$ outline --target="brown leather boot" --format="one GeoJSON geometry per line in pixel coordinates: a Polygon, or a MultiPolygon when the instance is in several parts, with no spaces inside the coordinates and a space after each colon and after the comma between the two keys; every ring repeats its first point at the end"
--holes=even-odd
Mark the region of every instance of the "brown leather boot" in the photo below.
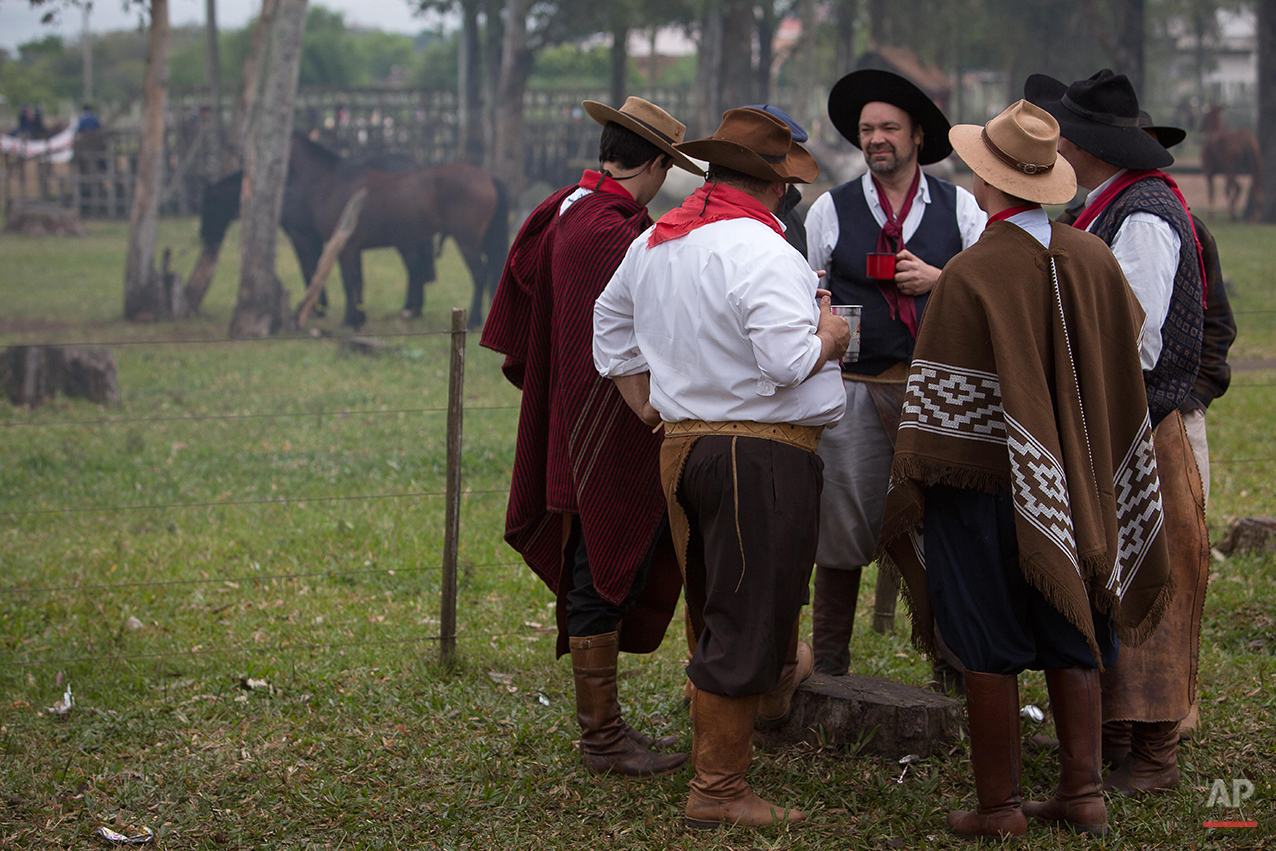
{"type": "Polygon", "coordinates": [[[785,663],[776,686],[772,691],[760,697],[757,713],[757,724],[763,727],[773,727],[783,723],[789,713],[792,697],[799,685],[811,676],[814,666],[813,654],[810,645],[799,640],[799,624],[795,622],[785,663]]]}
{"type": "Polygon", "coordinates": [[[1112,769],[1117,769],[1126,761],[1130,752],[1130,742],[1132,722],[1128,721],[1108,721],[1102,723],[1102,759],[1104,764],[1112,769]]]}
{"type": "Polygon", "coordinates": [[[745,779],[752,756],[752,736],[759,696],[733,698],[696,690],[691,707],[695,769],[685,809],[686,825],[695,828],[715,828],[725,823],[756,827],[785,823],[794,824],[805,820],[805,815],[799,811],[773,805],[755,795],[745,779]]]}
{"type": "Polygon", "coordinates": [[[1017,676],[966,672],[967,708],[970,731],[971,759],[979,805],[976,811],[950,811],[946,823],[958,835],[971,838],[985,836],[1008,838],[1026,835],[1028,827],[1021,804],[1020,769],[1021,765],[1017,676]]]}
{"type": "Polygon", "coordinates": [[[600,635],[569,638],[572,660],[578,721],[582,730],[580,749],[584,766],[596,773],[613,773],[638,777],[658,776],[674,771],[688,759],[686,753],[654,754],[633,737],[638,734],[623,721],[618,700],[616,680],[618,651],[618,633],[613,632],[600,635]]]}
{"type": "Polygon", "coordinates": [[[822,674],[839,676],[848,673],[850,661],[849,643],[853,632],[862,568],[848,570],[816,566],[812,609],[814,669],[822,674]]]}
{"type": "Polygon", "coordinates": [[[1103,781],[1104,791],[1117,791],[1128,796],[1137,796],[1147,792],[1167,791],[1177,788],[1181,782],[1177,765],[1178,721],[1160,722],[1132,722],[1130,754],[1126,761],[1103,781]]]}
{"type": "Polygon", "coordinates": [[[1076,832],[1101,836],[1107,833],[1107,813],[1102,790],[1101,753],[1101,693],[1098,669],[1074,668],[1046,670],[1046,679],[1059,742],[1060,777],[1055,796],[1044,802],[1025,802],[1023,808],[1025,816],[1049,823],[1061,822],[1076,832]]]}

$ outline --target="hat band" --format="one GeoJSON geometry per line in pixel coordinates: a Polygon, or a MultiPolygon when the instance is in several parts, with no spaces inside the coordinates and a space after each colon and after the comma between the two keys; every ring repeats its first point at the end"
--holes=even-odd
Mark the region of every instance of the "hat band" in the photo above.
{"type": "Polygon", "coordinates": [[[981,130],[981,138],[988,150],[999,160],[1025,174],[1031,176],[1046,173],[1053,169],[1054,163],[1041,165],[1021,161],[999,148],[989,136],[986,127],[981,130]]]}
{"type": "Polygon", "coordinates": [[[1094,122],[1117,127],[1138,128],[1138,116],[1132,117],[1121,116],[1110,113],[1094,111],[1079,105],[1065,93],[1061,99],[1062,105],[1071,112],[1094,122]]]}
{"type": "Polygon", "coordinates": [[[620,114],[624,115],[628,118],[640,124],[671,145],[678,144],[675,140],[654,126],[640,118],[630,113],[621,112],[620,114]]]}

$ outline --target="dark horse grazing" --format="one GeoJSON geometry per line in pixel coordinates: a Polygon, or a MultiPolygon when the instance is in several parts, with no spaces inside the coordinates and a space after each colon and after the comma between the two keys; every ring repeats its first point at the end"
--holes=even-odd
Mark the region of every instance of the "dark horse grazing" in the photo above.
{"type": "MultiPolygon", "coordinates": [[[[451,236],[458,245],[473,279],[474,293],[468,322],[473,329],[481,324],[485,293],[493,293],[508,251],[509,206],[505,186],[481,168],[462,163],[420,168],[385,159],[373,164],[356,164],[299,134],[293,135],[280,224],[293,244],[305,281],[310,282],[324,247],[350,197],[362,187],[368,192],[356,226],[339,257],[346,297],[345,325],[359,328],[367,318],[362,308],[363,277],[360,251],[371,248],[393,247],[398,250],[409,273],[403,315],[418,316],[422,310],[425,284],[434,280],[435,240],[451,236]]],[[[200,233],[204,251],[191,278],[192,304],[197,307],[228,226],[239,214],[241,171],[208,187],[202,207],[200,233]]]]}
{"type": "Polygon", "coordinates": [[[1221,173],[1225,178],[1224,190],[1231,219],[1236,220],[1241,188],[1237,175],[1249,173],[1252,177],[1246,208],[1246,218],[1257,219],[1261,208],[1263,168],[1261,151],[1254,132],[1241,128],[1224,128],[1223,123],[1223,107],[1214,104],[1207,112],[1202,127],[1206,135],[1201,152],[1202,170],[1206,179],[1210,209],[1214,207],[1214,176],[1221,173]]]}

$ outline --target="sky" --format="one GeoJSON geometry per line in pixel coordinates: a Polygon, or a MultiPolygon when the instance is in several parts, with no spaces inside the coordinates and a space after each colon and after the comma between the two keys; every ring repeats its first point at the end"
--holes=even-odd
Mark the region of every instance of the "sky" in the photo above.
{"type": "MultiPolygon", "coordinates": [[[[0,47],[12,51],[20,44],[56,33],[68,41],[79,38],[83,24],[82,12],[68,6],[60,15],[58,24],[43,25],[40,18],[51,4],[32,9],[28,0],[0,0],[0,47]]],[[[319,5],[344,13],[347,25],[364,27],[415,35],[422,30],[437,26],[437,17],[413,17],[408,0],[320,0],[319,5]]],[[[96,0],[89,17],[91,30],[97,32],[137,28],[140,17],[136,3],[126,12],[123,0],[96,0]]],[[[260,0],[217,0],[218,27],[224,30],[243,27],[260,8],[260,0]]],[[[169,0],[169,13],[172,26],[201,25],[205,22],[205,0],[169,0]]]]}

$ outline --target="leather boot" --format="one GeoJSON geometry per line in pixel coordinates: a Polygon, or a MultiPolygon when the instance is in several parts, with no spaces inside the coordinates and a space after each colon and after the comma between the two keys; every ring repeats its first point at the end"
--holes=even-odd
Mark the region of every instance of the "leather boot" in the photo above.
{"type": "Polygon", "coordinates": [[[850,661],[849,643],[853,632],[862,568],[848,570],[816,566],[812,614],[813,634],[814,669],[822,674],[839,676],[848,673],[850,661]]]}
{"type": "Polygon", "coordinates": [[[1129,756],[1132,721],[1108,721],[1102,723],[1102,760],[1105,765],[1114,770],[1120,767],[1129,756]]]}
{"type": "Polygon", "coordinates": [[[752,734],[759,696],[733,698],[696,690],[691,707],[695,769],[685,809],[686,825],[695,828],[715,828],[725,823],[756,827],[785,823],[792,824],[803,821],[806,816],[799,811],[776,806],[756,796],[747,783],[746,776],[752,756],[752,734]]]}
{"type": "Polygon", "coordinates": [[[1102,791],[1101,750],[1102,708],[1098,669],[1074,667],[1046,670],[1046,680],[1059,743],[1060,778],[1055,796],[1044,802],[1027,802],[1022,806],[1025,816],[1049,823],[1061,822],[1076,832],[1101,836],[1107,833],[1107,812],[1102,791]]]}
{"type": "Polygon", "coordinates": [[[946,823],[958,835],[971,838],[985,836],[1008,838],[1026,835],[1028,826],[1021,804],[1020,779],[1021,764],[1017,676],[985,673],[967,670],[966,674],[967,708],[970,731],[971,762],[975,778],[978,806],[976,811],[950,811],[946,823]]]}
{"type": "Polygon", "coordinates": [[[580,749],[584,766],[596,773],[613,773],[638,777],[660,776],[676,770],[689,756],[684,753],[654,754],[633,738],[638,734],[623,721],[618,700],[616,679],[618,651],[618,633],[613,632],[594,636],[569,638],[572,660],[578,721],[582,730],[580,749]]]}
{"type": "Polygon", "coordinates": [[[1131,750],[1128,759],[1103,781],[1104,791],[1117,791],[1128,796],[1137,796],[1147,792],[1166,791],[1179,787],[1180,779],[1177,762],[1178,729],[1179,721],[1161,722],[1133,722],[1130,743],[1131,750]]]}
{"type": "Polygon", "coordinates": [[[789,714],[792,697],[799,685],[811,676],[814,666],[813,654],[810,645],[799,640],[799,624],[795,622],[785,663],[775,688],[760,698],[757,713],[757,724],[763,728],[781,725],[789,714]]]}

